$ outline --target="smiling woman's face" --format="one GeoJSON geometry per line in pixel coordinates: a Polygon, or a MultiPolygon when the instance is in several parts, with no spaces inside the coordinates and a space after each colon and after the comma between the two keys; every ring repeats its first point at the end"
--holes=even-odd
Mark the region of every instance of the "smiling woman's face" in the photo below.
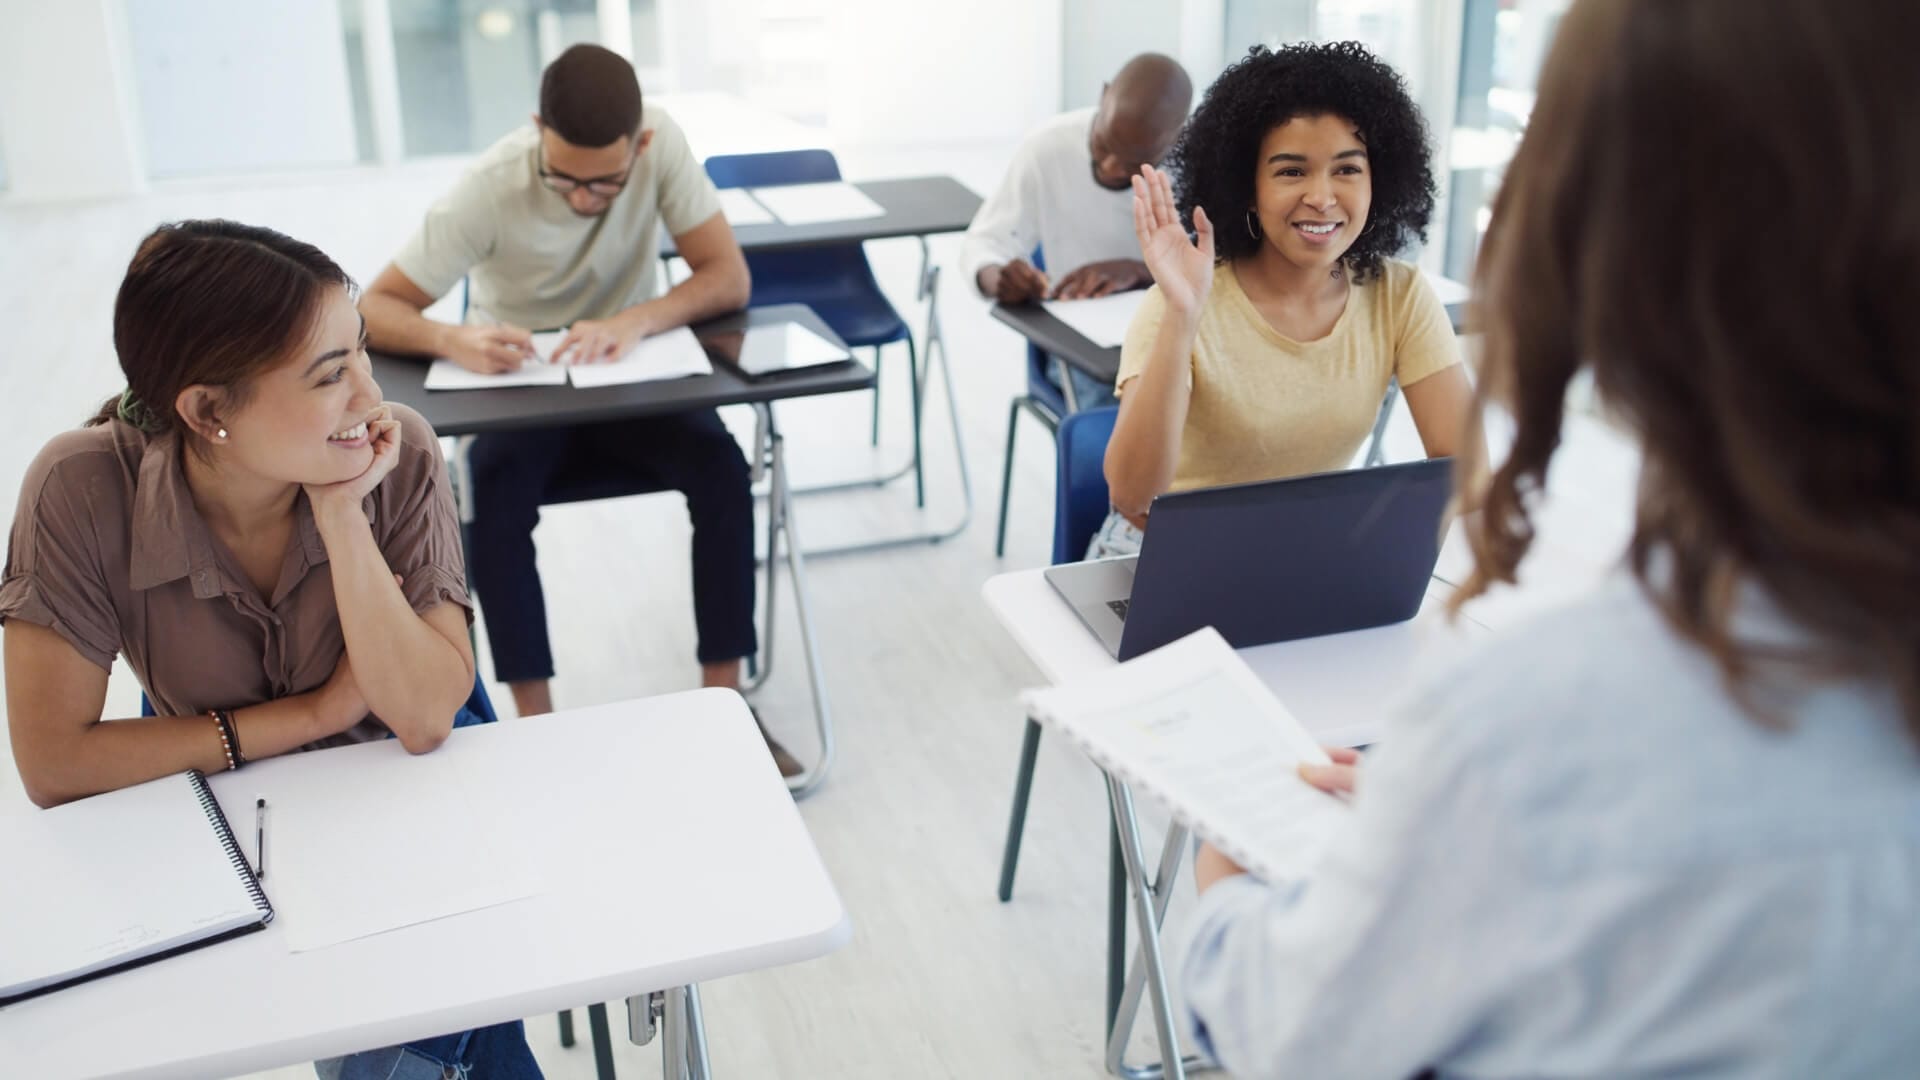
{"type": "Polygon", "coordinates": [[[220,448],[227,462],[258,476],[284,482],[318,485],[350,480],[365,471],[374,458],[365,421],[382,399],[364,348],[364,325],[347,289],[340,287],[328,291],[312,334],[280,364],[255,378],[244,404],[221,418],[229,436],[220,448]]]}
{"type": "MultiPolygon", "coordinates": [[[[1268,131],[1262,140],[1255,164],[1255,209],[1266,244],[1292,263],[1303,268],[1331,268],[1341,260],[1365,228],[1371,203],[1372,173],[1365,146],[1351,122],[1337,115],[1298,116],[1268,131]]],[[[1244,227],[1244,222],[1221,223],[1221,227],[1244,227]]]]}

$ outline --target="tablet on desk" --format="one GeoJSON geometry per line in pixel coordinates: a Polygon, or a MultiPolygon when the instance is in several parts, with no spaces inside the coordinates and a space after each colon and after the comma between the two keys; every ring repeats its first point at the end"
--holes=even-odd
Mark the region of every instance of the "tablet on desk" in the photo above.
{"type": "Polygon", "coordinates": [[[847,350],[823,338],[799,323],[786,322],[772,325],[749,327],[745,330],[708,336],[706,342],[714,356],[749,379],[754,380],[845,363],[853,358],[847,350]]]}

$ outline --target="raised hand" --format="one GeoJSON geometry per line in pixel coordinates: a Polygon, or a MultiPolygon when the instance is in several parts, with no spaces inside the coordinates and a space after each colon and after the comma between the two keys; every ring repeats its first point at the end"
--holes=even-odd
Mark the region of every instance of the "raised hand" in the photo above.
{"type": "Polygon", "coordinates": [[[1193,211],[1195,238],[1190,240],[1175,208],[1169,175],[1146,164],[1132,179],[1134,222],[1143,258],[1169,309],[1191,316],[1198,313],[1210,290],[1215,259],[1214,230],[1203,208],[1196,205],[1193,211]]]}

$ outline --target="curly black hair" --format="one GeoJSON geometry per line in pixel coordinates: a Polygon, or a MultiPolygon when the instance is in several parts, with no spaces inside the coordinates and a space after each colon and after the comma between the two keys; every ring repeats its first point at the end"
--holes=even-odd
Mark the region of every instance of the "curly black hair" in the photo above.
{"type": "Polygon", "coordinates": [[[1372,200],[1367,224],[1344,258],[1356,284],[1378,275],[1383,258],[1397,255],[1415,240],[1424,241],[1437,196],[1425,123],[1400,75],[1357,42],[1289,44],[1276,51],[1257,45],[1219,76],[1169,152],[1168,161],[1176,176],[1176,201],[1190,221],[1192,206],[1203,206],[1215,228],[1216,257],[1223,262],[1255,254],[1263,243],[1239,225],[1253,201],[1256,160],[1262,140],[1274,128],[1298,116],[1337,115],[1354,123],[1367,150],[1372,173],[1372,200]]]}

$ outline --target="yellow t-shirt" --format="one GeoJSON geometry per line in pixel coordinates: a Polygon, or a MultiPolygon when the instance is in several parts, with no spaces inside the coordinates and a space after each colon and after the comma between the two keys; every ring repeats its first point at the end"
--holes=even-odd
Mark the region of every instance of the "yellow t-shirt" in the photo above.
{"type": "MultiPolygon", "coordinates": [[[[1406,387],[1461,361],[1446,310],[1413,265],[1386,259],[1379,276],[1350,290],[1347,306],[1327,336],[1305,344],[1283,336],[1262,317],[1242,289],[1231,263],[1219,264],[1201,317],[1189,365],[1190,404],[1171,490],[1176,491],[1346,469],[1371,430],[1391,377],[1406,387]]],[[[1148,291],[1125,336],[1117,381],[1119,394],[1143,371],[1166,306],[1156,286],[1148,291]]]]}

